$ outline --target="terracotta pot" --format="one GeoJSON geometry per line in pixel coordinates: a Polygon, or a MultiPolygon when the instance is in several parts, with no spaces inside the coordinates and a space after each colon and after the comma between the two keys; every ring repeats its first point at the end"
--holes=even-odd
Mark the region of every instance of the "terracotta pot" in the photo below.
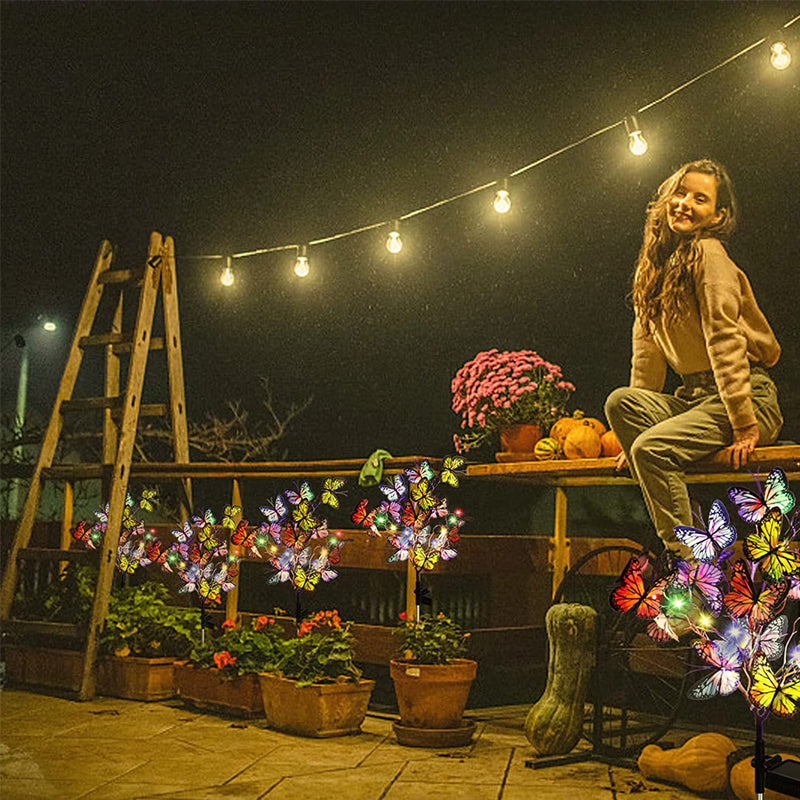
{"type": "Polygon", "coordinates": [[[297,687],[294,681],[271,673],[261,673],[260,677],[265,716],[269,727],[284,732],[316,738],[324,738],[359,733],[375,683],[371,680],[325,684],[297,687]]]}
{"type": "Polygon", "coordinates": [[[121,698],[148,702],[173,698],[175,694],[174,683],[174,658],[117,657],[108,656],[99,658],[97,667],[96,690],[98,694],[121,698]]]}
{"type": "Polygon", "coordinates": [[[3,647],[3,657],[6,663],[6,679],[8,683],[39,686],[76,692],[80,689],[83,663],[83,651],[31,647],[26,645],[8,644],[3,647]]]}
{"type": "Polygon", "coordinates": [[[456,659],[448,665],[422,665],[410,660],[390,660],[390,674],[393,681],[398,704],[401,725],[407,727],[438,729],[452,729],[462,727],[462,716],[465,709],[471,686],[477,671],[477,661],[466,659],[456,659]]]}
{"type": "Polygon", "coordinates": [[[537,424],[518,424],[500,428],[500,433],[501,451],[506,452],[532,452],[537,442],[542,438],[543,434],[541,427],[537,424]]]}
{"type": "Polygon", "coordinates": [[[258,674],[247,674],[230,678],[223,677],[217,668],[201,668],[182,662],[175,664],[175,686],[177,695],[190,706],[194,708],[249,718],[264,716],[264,710],[260,682],[258,674]]]}

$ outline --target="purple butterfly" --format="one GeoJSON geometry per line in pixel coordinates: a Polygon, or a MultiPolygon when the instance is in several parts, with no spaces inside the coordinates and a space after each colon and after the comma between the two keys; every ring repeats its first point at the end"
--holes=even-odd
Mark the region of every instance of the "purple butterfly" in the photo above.
{"type": "Polygon", "coordinates": [[[393,483],[389,485],[380,484],[379,489],[391,503],[399,502],[407,493],[408,490],[402,475],[396,473],[393,483]]]}
{"type": "Polygon", "coordinates": [[[719,585],[723,577],[722,569],[711,563],[701,563],[696,566],[681,560],[677,565],[676,582],[689,588],[697,589],[702,595],[709,610],[714,617],[718,617],[722,610],[723,600],[722,592],[719,585]]]}
{"type": "Polygon", "coordinates": [[[740,679],[740,670],[744,663],[744,654],[736,647],[728,647],[725,642],[718,640],[698,640],[693,643],[694,648],[698,655],[708,664],[715,669],[712,673],[695,684],[689,691],[689,697],[700,700],[707,699],[717,696],[726,696],[731,694],[738,688],[740,679]]]}
{"type": "Polygon", "coordinates": [[[717,554],[734,543],[737,537],[736,530],[730,523],[727,511],[721,501],[715,500],[711,506],[708,519],[708,531],[688,526],[677,526],[673,529],[679,541],[691,548],[694,558],[701,562],[710,562],[716,559],[717,554]]]}

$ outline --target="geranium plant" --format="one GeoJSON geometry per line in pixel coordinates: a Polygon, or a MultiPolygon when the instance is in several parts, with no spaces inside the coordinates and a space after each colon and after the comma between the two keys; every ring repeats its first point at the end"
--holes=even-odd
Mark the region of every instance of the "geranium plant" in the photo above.
{"type": "Polygon", "coordinates": [[[676,526],[676,536],[692,553],[688,558],[671,560],[665,569],[659,569],[643,556],[631,558],[611,596],[611,604],[618,612],[634,614],[647,625],[647,633],[657,641],[676,640],[687,634],[693,635],[692,648],[705,666],[701,678],[689,688],[689,697],[698,700],[740,693],[748,704],[756,723],[757,757],[761,746],[761,776],[763,780],[763,726],[770,713],[785,719],[794,715],[800,706],[800,648],[797,619],[791,627],[784,611],[788,599],[800,600],[800,555],[797,514],[789,516],[796,502],[783,471],[775,467],[756,491],[740,487],[730,488],[728,495],[742,519],[756,528],[743,541],[744,558],[733,558],[733,547],[738,535],[721,500],[713,501],[706,527],[676,526]]]}
{"type": "Polygon", "coordinates": [[[225,678],[273,670],[279,657],[282,639],[274,617],[263,615],[256,618],[250,626],[238,626],[235,620],[229,619],[222,623],[219,635],[207,638],[205,642],[195,646],[189,656],[189,663],[200,668],[217,668],[225,678]]]}
{"type": "Polygon", "coordinates": [[[446,664],[465,654],[469,633],[465,633],[453,620],[441,612],[434,617],[423,617],[413,622],[405,620],[405,615],[401,614],[401,625],[397,630],[400,641],[400,648],[403,653],[409,653],[412,658],[420,664],[446,664]]]}
{"type": "Polygon", "coordinates": [[[467,432],[454,435],[454,445],[460,454],[487,444],[502,427],[523,423],[538,424],[545,435],[554,422],[565,414],[566,405],[575,388],[571,382],[564,380],[561,367],[547,361],[534,351],[528,350],[499,352],[496,348],[478,354],[458,370],[451,384],[452,396],[452,409],[461,416],[461,428],[467,432]]]}

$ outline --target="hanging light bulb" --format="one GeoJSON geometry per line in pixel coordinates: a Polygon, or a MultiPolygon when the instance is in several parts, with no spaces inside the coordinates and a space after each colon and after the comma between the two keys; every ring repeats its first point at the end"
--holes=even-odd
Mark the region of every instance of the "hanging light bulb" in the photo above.
{"type": "Polygon", "coordinates": [[[633,155],[639,156],[644,155],[648,148],[647,143],[638,124],[635,116],[632,115],[624,119],[625,128],[629,139],[628,144],[630,150],[633,155]]]}
{"type": "Polygon", "coordinates": [[[235,279],[231,264],[231,258],[229,255],[227,258],[226,266],[220,275],[220,283],[227,288],[233,285],[235,279]]]}
{"type": "Polygon", "coordinates": [[[790,66],[792,60],[790,52],[785,42],[781,41],[775,41],[771,44],[770,51],[770,61],[772,66],[778,70],[783,70],[790,66]]]}
{"type": "Polygon", "coordinates": [[[504,179],[500,189],[496,193],[493,203],[494,210],[498,213],[503,214],[507,213],[511,207],[510,195],[508,189],[508,183],[507,179],[504,179]]]}
{"type": "Polygon", "coordinates": [[[309,261],[307,255],[307,245],[300,245],[298,249],[296,261],[294,267],[294,271],[297,277],[306,277],[309,273],[309,261]]]}
{"type": "Polygon", "coordinates": [[[57,324],[51,320],[48,320],[43,323],[43,329],[48,332],[53,332],[57,330],[57,324]]]}
{"type": "Polygon", "coordinates": [[[393,223],[391,232],[390,232],[386,241],[386,247],[389,252],[393,254],[397,254],[402,250],[403,244],[399,231],[400,225],[400,221],[396,219],[393,223]]]}

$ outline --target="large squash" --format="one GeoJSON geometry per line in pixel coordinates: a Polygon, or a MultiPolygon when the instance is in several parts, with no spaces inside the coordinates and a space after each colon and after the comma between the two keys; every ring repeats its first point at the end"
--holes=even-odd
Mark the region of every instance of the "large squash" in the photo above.
{"type": "Polygon", "coordinates": [[[646,777],[680,784],[695,792],[702,793],[721,793],[726,791],[728,786],[727,763],[727,756],[736,749],[734,743],[726,736],[716,733],[703,733],[691,738],[680,748],[663,750],[657,745],[648,745],[642,751],[638,760],[639,771],[646,777]]]}
{"type": "Polygon", "coordinates": [[[602,447],[600,436],[594,427],[584,422],[573,427],[566,436],[563,443],[563,453],[569,459],[596,458],[600,456],[602,447]]]}
{"type": "Polygon", "coordinates": [[[584,717],[584,704],[595,657],[597,612],[592,608],[578,604],[559,604],[551,606],[546,615],[546,628],[550,647],[547,684],[542,696],[528,713],[525,724],[525,734],[537,755],[556,755],[568,753],[574,748],[580,738],[584,717]]]}
{"type": "Polygon", "coordinates": [[[562,446],[566,436],[573,427],[580,424],[585,416],[584,412],[580,410],[575,410],[572,416],[566,416],[559,419],[552,425],[548,435],[557,440],[562,446]]]}

